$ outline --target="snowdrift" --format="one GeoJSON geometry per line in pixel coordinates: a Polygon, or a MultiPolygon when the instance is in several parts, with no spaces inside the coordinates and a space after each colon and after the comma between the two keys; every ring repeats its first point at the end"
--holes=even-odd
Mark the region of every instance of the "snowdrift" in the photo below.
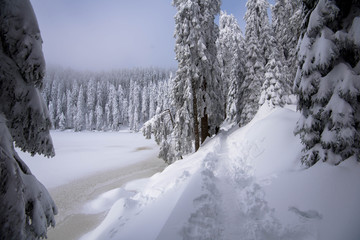
{"type": "Polygon", "coordinates": [[[358,205],[360,198],[360,189],[357,184],[360,180],[360,165],[355,159],[350,159],[337,166],[333,166],[326,163],[319,163],[309,169],[304,169],[300,164],[299,158],[302,147],[299,139],[292,134],[300,114],[293,110],[294,106],[271,110],[264,105],[251,123],[242,128],[223,128],[219,135],[207,141],[197,153],[190,155],[166,168],[163,172],[155,175],[149,179],[129,183],[122,189],[132,194],[124,194],[113,206],[100,226],[81,239],[157,239],[161,240],[192,239],[262,239],[266,240],[293,239],[359,240],[360,236],[358,225],[360,221],[360,209],[358,205]]]}

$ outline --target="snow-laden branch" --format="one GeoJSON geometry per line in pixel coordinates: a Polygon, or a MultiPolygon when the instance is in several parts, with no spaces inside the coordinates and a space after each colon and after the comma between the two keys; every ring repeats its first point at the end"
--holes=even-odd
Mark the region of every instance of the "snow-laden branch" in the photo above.
{"type": "Polygon", "coordinates": [[[144,136],[148,139],[150,139],[152,134],[156,142],[160,147],[159,157],[164,159],[165,162],[170,163],[174,162],[178,158],[176,153],[174,139],[172,135],[175,127],[174,119],[170,109],[167,109],[156,115],[148,121],[144,123],[142,130],[144,136]]]}
{"type": "Polygon", "coordinates": [[[46,237],[47,229],[50,226],[55,227],[55,221],[54,216],[58,212],[54,202],[45,187],[39,182],[26,165],[19,157],[14,150],[10,133],[7,128],[4,116],[0,113],[0,177],[1,181],[0,190],[0,233],[1,239],[37,239],[46,237]]]}

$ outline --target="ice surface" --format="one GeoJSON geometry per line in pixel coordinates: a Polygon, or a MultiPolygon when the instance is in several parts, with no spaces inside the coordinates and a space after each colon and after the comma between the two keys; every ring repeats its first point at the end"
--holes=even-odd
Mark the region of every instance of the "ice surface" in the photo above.
{"type": "Polygon", "coordinates": [[[51,133],[56,149],[56,156],[53,158],[47,158],[37,155],[32,157],[28,154],[18,150],[19,155],[26,163],[32,171],[37,177],[47,188],[51,188],[68,183],[74,180],[116,168],[120,168],[146,160],[156,158],[159,148],[153,140],[147,140],[139,133],[133,133],[129,131],[115,132],[92,132],[52,131],[51,133]]]}

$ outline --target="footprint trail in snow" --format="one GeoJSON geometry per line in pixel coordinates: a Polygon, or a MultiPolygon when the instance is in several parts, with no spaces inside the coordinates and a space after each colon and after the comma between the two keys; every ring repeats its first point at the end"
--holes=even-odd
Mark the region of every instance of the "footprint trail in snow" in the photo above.
{"type": "Polygon", "coordinates": [[[202,181],[202,194],[193,201],[197,211],[192,213],[187,224],[183,227],[183,235],[184,239],[194,240],[205,239],[236,239],[240,236],[244,239],[280,239],[280,225],[273,215],[271,210],[264,199],[264,194],[260,187],[252,176],[251,172],[251,168],[247,163],[246,157],[250,156],[249,151],[252,149],[247,146],[246,151],[238,151],[242,154],[231,155],[229,149],[229,141],[226,133],[222,133],[215,144],[215,148],[213,152],[208,153],[203,162],[202,181]]]}

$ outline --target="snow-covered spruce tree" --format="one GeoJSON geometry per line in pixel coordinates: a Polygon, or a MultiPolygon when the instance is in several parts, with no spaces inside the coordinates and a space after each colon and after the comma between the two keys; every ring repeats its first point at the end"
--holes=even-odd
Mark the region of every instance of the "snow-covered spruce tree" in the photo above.
{"type": "Polygon", "coordinates": [[[140,125],[141,125],[140,121],[141,113],[141,94],[140,87],[138,83],[132,80],[130,82],[130,88],[129,105],[129,109],[128,113],[129,117],[129,126],[131,130],[138,131],[140,130],[140,125]]]}
{"type": "Polygon", "coordinates": [[[233,15],[229,15],[225,12],[221,12],[219,20],[219,37],[217,41],[217,55],[220,66],[221,72],[222,83],[226,114],[226,119],[230,122],[234,122],[238,123],[240,119],[240,115],[241,111],[240,106],[241,95],[242,95],[240,87],[244,79],[245,72],[244,53],[244,39],[240,28],[235,17],[233,15]]]}
{"type": "Polygon", "coordinates": [[[128,104],[123,87],[120,84],[118,88],[119,104],[120,112],[119,123],[126,126],[128,122],[128,117],[127,112],[128,114],[127,107],[128,107],[127,102],[128,104]]]}
{"type": "Polygon", "coordinates": [[[52,126],[55,130],[56,129],[58,125],[57,106],[58,93],[57,88],[58,90],[59,83],[58,81],[54,81],[52,85],[53,85],[53,90],[51,91],[52,97],[52,105],[50,110],[50,103],[49,103],[50,119],[51,117],[52,126]]]}
{"type": "Polygon", "coordinates": [[[148,139],[150,139],[152,134],[156,142],[160,147],[160,149],[158,157],[163,159],[166,163],[170,164],[177,160],[177,159],[181,158],[181,153],[176,152],[175,145],[174,130],[175,126],[174,115],[174,111],[171,100],[172,99],[171,94],[173,77],[171,75],[169,80],[159,83],[158,90],[158,94],[156,99],[153,99],[153,101],[158,103],[157,105],[156,113],[151,119],[144,123],[142,130],[144,136],[148,139]]]}
{"type": "Polygon", "coordinates": [[[149,101],[149,89],[150,88],[146,87],[142,89],[142,93],[141,100],[142,98],[141,104],[142,102],[141,111],[141,122],[146,122],[149,118],[149,106],[150,108],[149,101]]]}
{"type": "Polygon", "coordinates": [[[47,227],[55,225],[54,215],[57,211],[56,207],[47,190],[32,174],[28,167],[19,157],[15,151],[13,143],[18,147],[33,154],[43,154],[47,156],[54,156],[54,151],[49,131],[51,124],[47,108],[39,91],[41,87],[44,74],[45,63],[41,48],[42,41],[34,12],[28,0],[0,0],[0,7],[0,120],[0,239],[37,239],[46,237],[47,227]]]}
{"type": "Polygon", "coordinates": [[[285,59],[281,61],[283,66],[281,71],[283,76],[286,78],[286,82],[291,88],[291,92],[293,85],[298,65],[297,58],[297,46],[301,31],[301,25],[303,14],[302,1],[298,0],[276,0],[275,4],[272,8],[272,25],[274,32],[275,39],[278,43],[277,48],[285,59]]]}
{"type": "Polygon", "coordinates": [[[106,110],[107,119],[107,123],[108,129],[115,130],[119,127],[119,116],[118,99],[117,92],[115,87],[111,82],[109,85],[108,92],[109,90],[108,97],[108,101],[105,108],[106,110]]]}
{"type": "Polygon", "coordinates": [[[75,106],[73,106],[72,96],[71,91],[69,88],[66,92],[66,128],[73,128],[73,118],[75,113],[74,112],[75,106]]]}
{"type": "Polygon", "coordinates": [[[88,121],[87,129],[90,130],[94,130],[95,128],[96,119],[95,117],[96,99],[96,82],[94,78],[91,78],[88,85],[87,98],[87,103],[88,121]]]}
{"type": "Polygon", "coordinates": [[[270,107],[274,108],[274,107],[278,106],[283,107],[288,101],[290,93],[291,95],[290,87],[284,74],[283,70],[285,69],[283,65],[284,59],[282,53],[279,49],[278,44],[275,37],[271,36],[271,41],[272,51],[269,59],[265,67],[266,72],[265,73],[265,80],[262,86],[261,90],[261,94],[259,102],[260,105],[266,104],[270,107]]]}
{"type": "Polygon", "coordinates": [[[63,112],[62,112],[59,119],[59,129],[61,130],[65,130],[66,128],[66,118],[63,112]]]}
{"type": "Polygon", "coordinates": [[[55,128],[59,128],[60,124],[60,117],[62,112],[64,112],[66,104],[65,101],[63,102],[64,84],[64,82],[60,81],[57,87],[57,92],[56,107],[57,105],[56,114],[56,124],[57,124],[55,128]]]}
{"type": "Polygon", "coordinates": [[[247,5],[247,10],[245,15],[246,25],[245,39],[246,45],[245,61],[246,73],[244,81],[241,87],[243,92],[240,109],[242,110],[240,117],[239,125],[242,126],[250,122],[255,115],[259,107],[259,103],[262,85],[264,81],[265,69],[271,50],[270,35],[271,33],[267,11],[269,4],[267,0],[248,0],[247,5]]]}
{"type": "Polygon", "coordinates": [[[148,139],[150,139],[152,134],[156,142],[160,147],[160,149],[158,157],[164,159],[165,162],[169,164],[173,163],[174,161],[178,159],[175,148],[175,144],[173,144],[174,139],[173,138],[174,124],[174,120],[172,112],[170,109],[166,109],[153,117],[145,123],[142,129],[143,135],[148,139]]]}
{"type": "Polygon", "coordinates": [[[77,109],[75,117],[74,127],[75,131],[81,131],[85,129],[86,125],[86,120],[85,116],[86,112],[86,104],[85,102],[83,86],[81,84],[80,89],[78,93],[77,104],[77,106],[76,104],[77,109]]]}
{"type": "Polygon", "coordinates": [[[307,166],[311,166],[320,161],[326,161],[332,164],[337,164],[349,158],[360,159],[360,27],[360,1],[348,1],[320,0],[318,1],[305,1],[308,12],[305,22],[306,30],[302,36],[299,51],[299,66],[297,74],[295,88],[298,98],[298,107],[302,115],[297,124],[296,132],[300,137],[304,146],[304,154],[302,158],[302,163],[307,166]]]}
{"type": "Polygon", "coordinates": [[[105,116],[105,120],[104,125],[106,126],[105,130],[109,130],[111,126],[113,121],[112,120],[112,111],[111,107],[110,102],[106,102],[105,106],[105,110],[104,114],[105,116]]]}
{"type": "Polygon", "coordinates": [[[174,82],[174,105],[176,109],[176,120],[175,134],[177,138],[178,152],[187,153],[192,151],[191,142],[195,143],[195,152],[200,146],[200,142],[203,142],[209,134],[214,134],[224,117],[224,111],[221,96],[221,87],[219,83],[219,67],[217,59],[216,46],[216,41],[218,34],[218,29],[214,22],[215,15],[219,13],[220,9],[220,0],[174,0],[173,4],[177,9],[175,20],[176,25],[175,29],[176,47],[175,45],[176,58],[178,62],[178,68],[174,82]]]}
{"type": "Polygon", "coordinates": [[[97,82],[97,96],[96,98],[97,100],[95,108],[96,122],[96,130],[98,130],[100,131],[105,129],[106,128],[105,123],[105,115],[104,111],[105,107],[104,92],[102,86],[100,82],[97,82]]]}
{"type": "Polygon", "coordinates": [[[103,108],[101,106],[99,102],[98,102],[95,108],[96,121],[96,125],[95,129],[100,131],[103,130],[104,126],[103,122],[104,116],[103,108]]]}
{"type": "Polygon", "coordinates": [[[112,126],[112,130],[116,130],[115,131],[119,130],[120,124],[120,119],[121,115],[120,113],[119,104],[118,91],[117,91],[114,86],[113,92],[114,90],[113,97],[111,100],[112,108],[113,121],[112,126]]]}
{"type": "MultiPolygon", "coordinates": [[[[50,101],[48,106],[49,116],[51,122],[52,124],[55,120],[56,116],[56,114],[53,103],[54,102],[50,101]]],[[[53,123],[52,126],[54,126],[53,123]]]]}
{"type": "Polygon", "coordinates": [[[66,99],[64,97],[63,92],[59,89],[58,93],[57,106],[58,106],[56,116],[57,114],[58,124],[58,128],[60,128],[60,118],[62,114],[62,113],[66,111],[66,99]]]}
{"type": "Polygon", "coordinates": [[[71,119],[70,122],[72,123],[71,128],[75,129],[76,128],[76,124],[77,112],[78,114],[77,108],[78,104],[80,87],[79,85],[75,83],[72,88],[71,90],[70,107],[71,105],[70,115],[71,119]]]}
{"type": "Polygon", "coordinates": [[[149,117],[151,118],[156,115],[157,102],[158,92],[158,88],[157,84],[154,83],[150,85],[150,89],[149,104],[149,117]]]}

